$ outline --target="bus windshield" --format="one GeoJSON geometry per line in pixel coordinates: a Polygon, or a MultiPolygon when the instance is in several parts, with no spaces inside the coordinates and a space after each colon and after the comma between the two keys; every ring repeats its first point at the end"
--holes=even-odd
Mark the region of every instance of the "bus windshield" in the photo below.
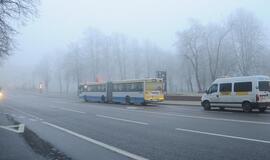
{"type": "Polygon", "coordinates": [[[162,85],[163,87],[162,82],[146,82],[146,90],[149,91],[162,91],[162,85]]]}
{"type": "Polygon", "coordinates": [[[260,81],[259,84],[259,91],[270,91],[270,81],[260,81]]]}

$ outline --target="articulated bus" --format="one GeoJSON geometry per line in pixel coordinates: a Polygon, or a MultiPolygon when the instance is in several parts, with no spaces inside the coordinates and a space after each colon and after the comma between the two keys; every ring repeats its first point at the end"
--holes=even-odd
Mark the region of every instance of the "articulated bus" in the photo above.
{"type": "Polygon", "coordinates": [[[148,103],[159,102],[164,100],[163,83],[162,79],[154,78],[147,79],[127,80],[116,81],[101,83],[95,83],[81,84],[79,87],[79,97],[87,102],[93,102],[112,103],[135,104],[139,104],[144,105],[148,103]]]}

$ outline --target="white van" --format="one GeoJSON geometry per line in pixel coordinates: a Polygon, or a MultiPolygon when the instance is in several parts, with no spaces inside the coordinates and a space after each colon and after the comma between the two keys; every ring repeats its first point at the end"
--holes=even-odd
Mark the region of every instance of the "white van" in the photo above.
{"type": "Polygon", "coordinates": [[[220,109],[224,109],[226,107],[242,107],[244,112],[251,112],[253,108],[259,109],[260,112],[264,112],[270,104],[270,77],[266,76],[245,76],[243,77],[220,78],[215,80],[206,92],[201,99],[201,103],[205,110],[209,110],[213,107],[220,107],[220,109]]]}

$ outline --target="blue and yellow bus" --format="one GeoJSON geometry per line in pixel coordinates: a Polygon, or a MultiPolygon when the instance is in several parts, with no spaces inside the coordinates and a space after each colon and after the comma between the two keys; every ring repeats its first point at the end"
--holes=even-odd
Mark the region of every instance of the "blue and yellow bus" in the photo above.
{"type": "Polygon", "coordinates": [[[86,101],[108,103],[112,103],[135,104],[144,104],[163,101],[164,100],[163,83],[162,79],[154,78],[150,78],[146,79],[126,80],[108,82],[102,83],[95,83],[81,84],[79,87],[79,96],[80,98],[85,100],[86,101]]]}

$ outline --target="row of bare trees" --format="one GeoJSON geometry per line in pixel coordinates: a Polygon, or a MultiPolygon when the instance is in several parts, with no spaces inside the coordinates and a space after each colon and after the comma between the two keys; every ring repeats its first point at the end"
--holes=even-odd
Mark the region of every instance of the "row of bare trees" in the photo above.
{"type": "Polygon", "coordinates": [[[166,70],[166,64],[171,63],[168,62],[170,55],[152,43],[147,41],[139,41],[121,34],[105,34],[95,29],[90,28],[85,32],[84,37],[79,41],[68,46],[66,51],[61,51],[49,57],[44,57],[41,62],[36,67],[34,74],[38,82],[41,81],[45,86],[63,93],[64,92],[68,93],[77,89],[79,83],[87,82],[102,81],[143,78],[150,77],[155,77],[156,70],[166,70]],[[52,59],[56,59],[53,62],[52,59]]]}
{"type": "Polygon", "coordinates": [[[265,30],[257,18],[250,12],[243,10],[238,10],[233,13],[225,20],[218,23],[202,24],[196,21],[192,21],[189,27],[177,33],[178,40],[176,41],[177,53],[171,53],[163,50],[153,43],[145,41],[139,41],[120,34],[105,34],[95,29],[89,29],[84,33],[84,38],[68,46],[68,50],[58,52],[50,57],[46,57],[36,68],[35,76],[38,81],[42,81],[48,89],[49,87],[60,92],[66,92],[75,91],[79,83],[93,81],[104,81],[124,79],[132,79],[150,77],[155,77],[155,71],[160,70],[167,71],[168,79],[168,92],[176,92],[191,91],[189,92],[201,91],[207,88],[212,81],[219,77],[226,76],[234,76],[259,74],[270,75],[270,66],[268,60],[270,56],[265,30]]]}
{"type": "Polygon", "coordinates": [[[228,76],[238,76],[242,75],[244,76],[256,74],[269,74],[269,67],[268,62],[264,62],[265,60],[270,58],[265,31],[258,19],[251,13],[245,10],[240,9],[231,14],[224,22],[218,23],[214,23],[203,25],[195,21],[192,21],[190,27],[177,33],[178,38],[177,45],[179,53],[182,57],[186,67],[182,68],[188,70],[186,79],[189,90],[204,90],[209,84],[212,81],[219,77],[228,76]]]}

